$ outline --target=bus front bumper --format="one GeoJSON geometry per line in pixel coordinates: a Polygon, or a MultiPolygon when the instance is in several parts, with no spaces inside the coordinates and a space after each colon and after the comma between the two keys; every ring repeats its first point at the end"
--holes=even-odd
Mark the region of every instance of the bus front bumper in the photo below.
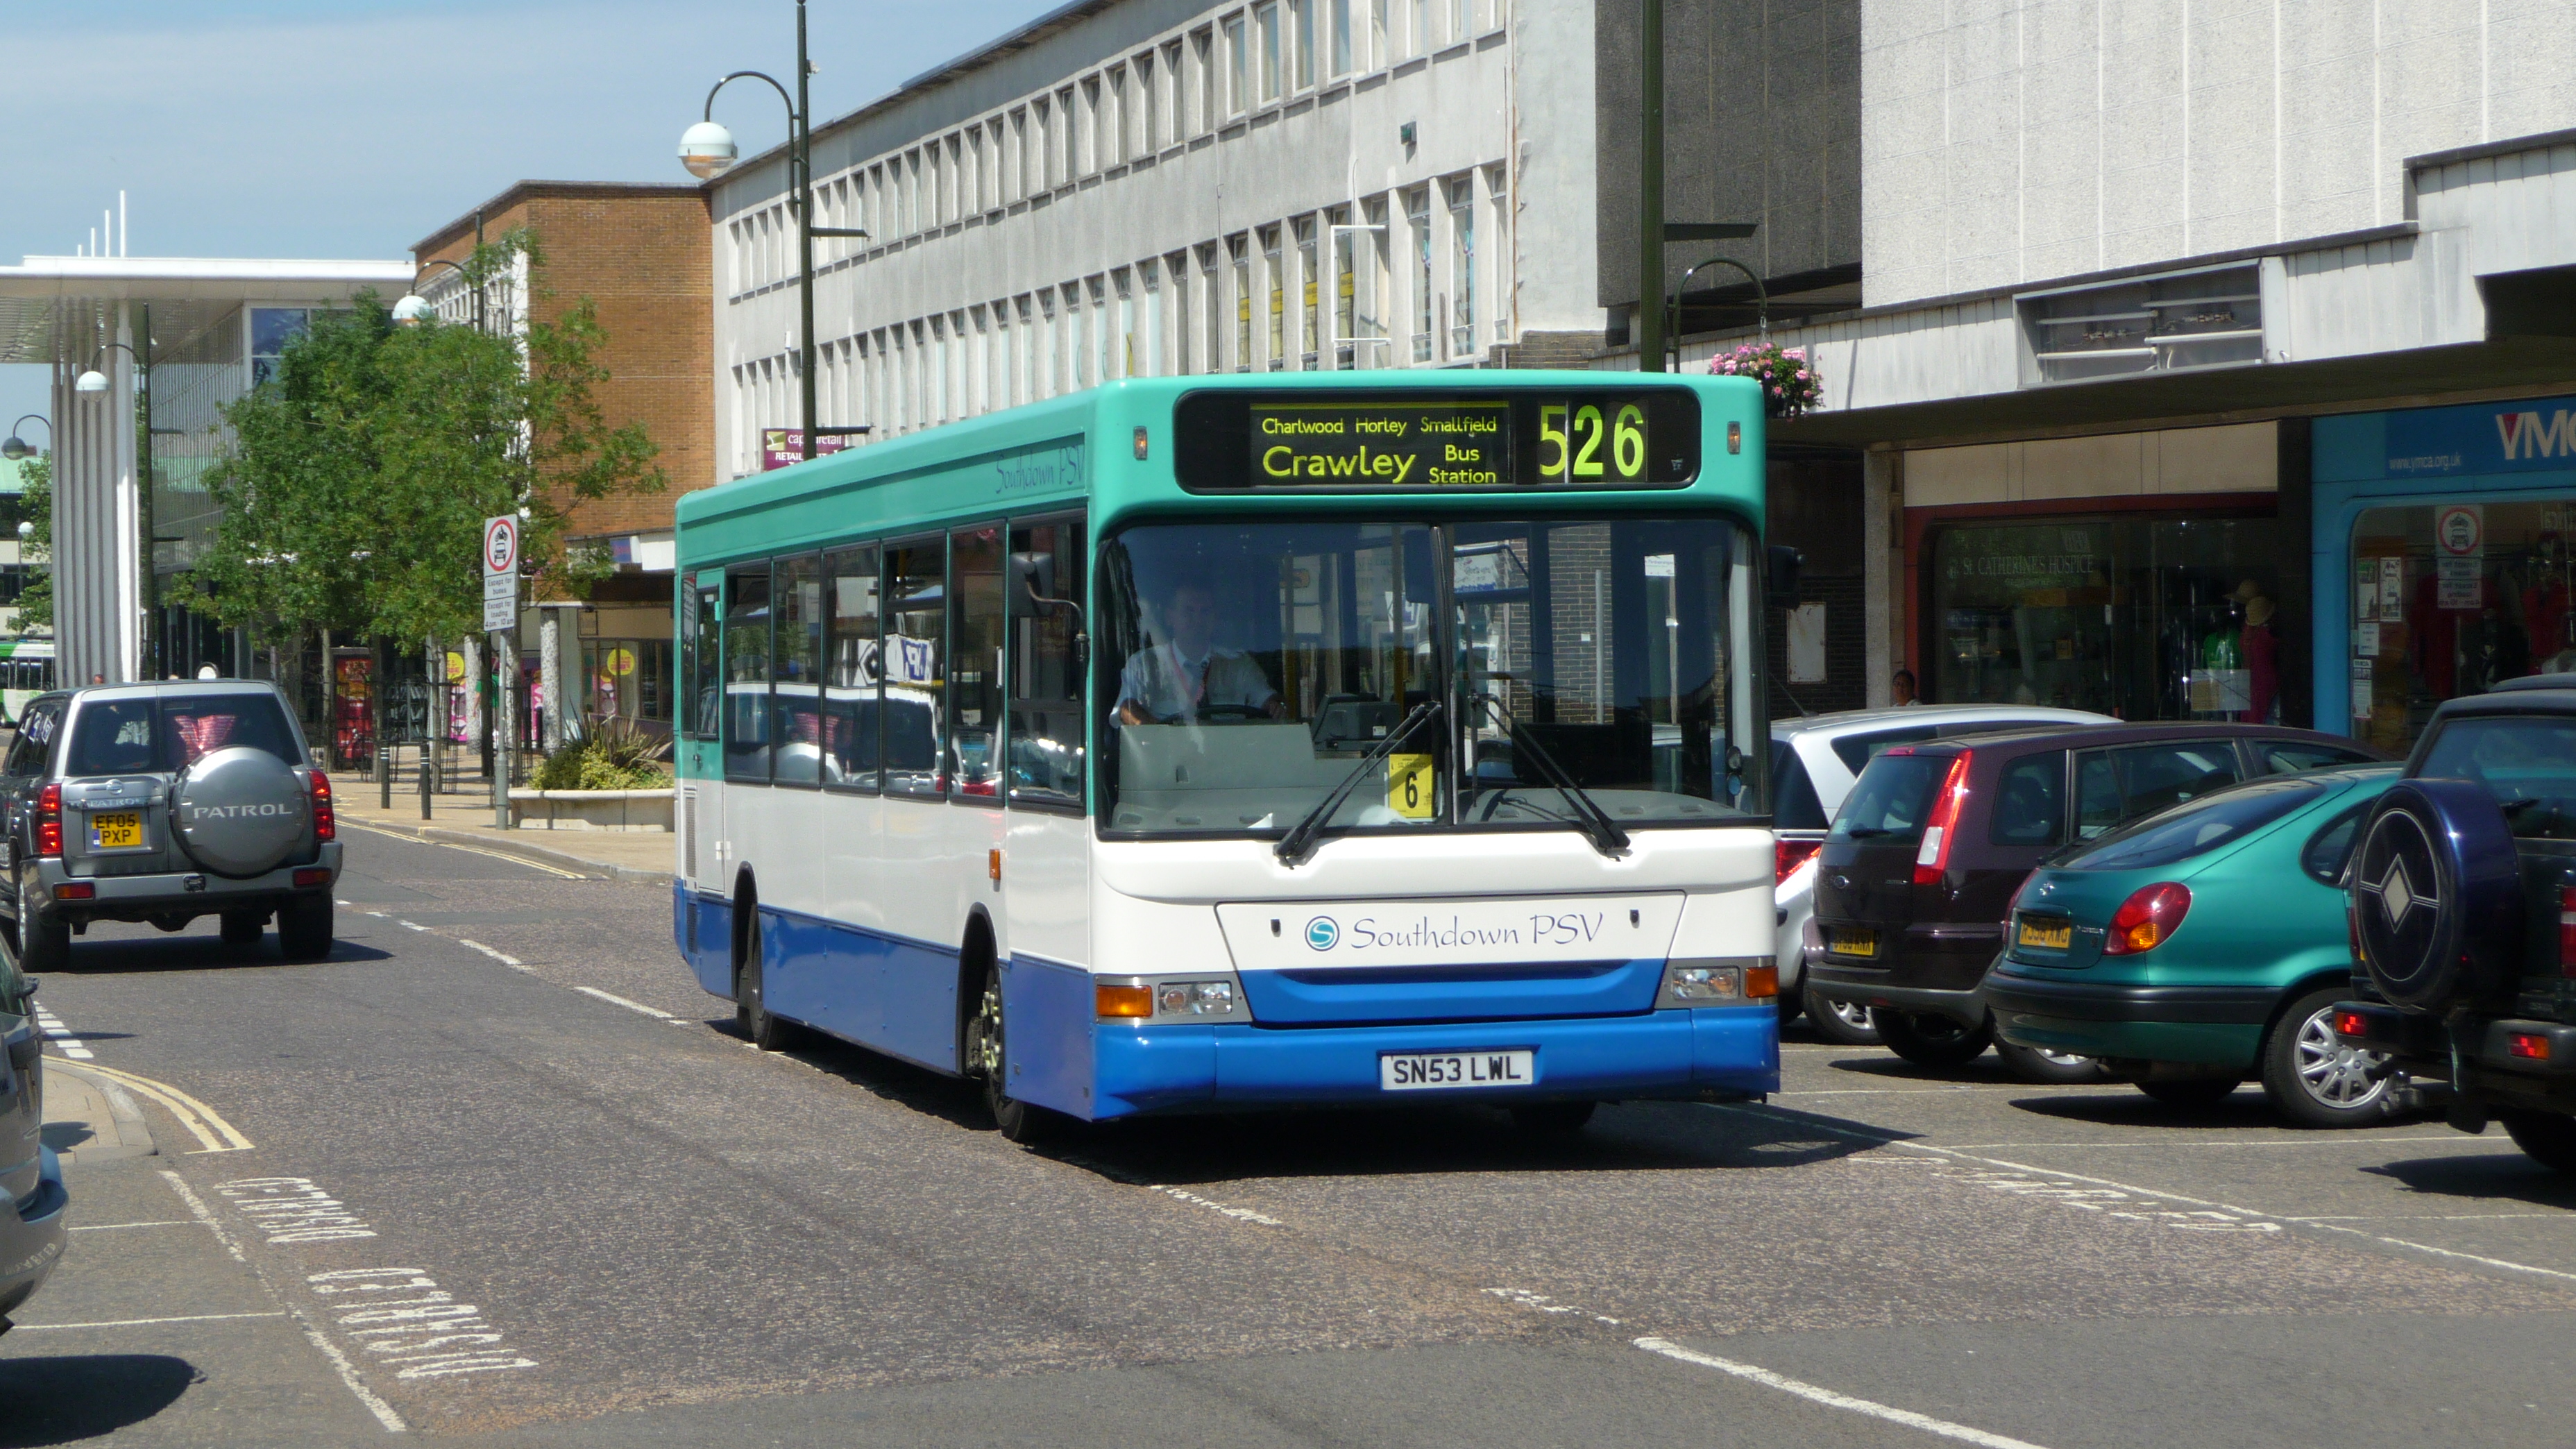
{"type": "Polygon", "coordinates": [[[1668,1010],[1610,1018],[1561,1018],[1455,1024],[1274,1028],[1248,1024],[1127,1025],[1103,1021],[1092,1032],[1088,1080],[1016,1072],[1012,1095],[1094,1121],[1145,1114],[1294,1106],[1425,1105],[1444,1099],[1468,1099],[1496,1105],[1555,1100],[1687,1099],[1737,1100],[1779,1090],[1778,1011],[1766,1001],[1751,1006],[1668,1010]],[[1389,1090],[1381,1085],[1383,1056],[1431,1053],[1531,1052],[1535,1079],[1527,1086],[1389,1090]]]}

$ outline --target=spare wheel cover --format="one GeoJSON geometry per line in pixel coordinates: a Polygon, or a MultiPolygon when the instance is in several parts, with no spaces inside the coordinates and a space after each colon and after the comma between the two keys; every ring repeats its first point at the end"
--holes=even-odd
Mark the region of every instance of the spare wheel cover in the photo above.
{"type": "Polygon", "coordinates": [[[2461,779],[2409,779],[2393,784],[2373,809],[2363,830],[2349,886],[2367,973],[2374,987],[2393,1004],[2429,1011],[2444,1011],[2457,999],[2491,1005],[2512,995],[2524,915],[2517,850],[2501,810],[2485,789],[2461,779]]]}
{"type": "Polygon", "coordinates": [[[259,875],[278,867],[302,844],[309,828],[310,805],[302,782],[287,763],[265,750],[238,745],[213,751],[194,762],[180,777],[173,791],[178,838],[186,854],[213,874],[236,878],[259,875]]]}

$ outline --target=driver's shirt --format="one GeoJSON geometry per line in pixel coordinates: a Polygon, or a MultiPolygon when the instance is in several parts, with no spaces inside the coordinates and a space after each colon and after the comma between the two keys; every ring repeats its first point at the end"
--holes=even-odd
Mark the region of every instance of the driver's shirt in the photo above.
{"type": "Polygon", "coordinates": [[[1216,647],[1195,658],[1184,658],[1174,644],[1165,641],[1131,655],[1122,668],[1119,703],[1138,703],[1154,718],[1194,718],[1201,707],[1214,705],[1264,709],[1278,696],[1259,667],[1240,651],[1216,647]]]}

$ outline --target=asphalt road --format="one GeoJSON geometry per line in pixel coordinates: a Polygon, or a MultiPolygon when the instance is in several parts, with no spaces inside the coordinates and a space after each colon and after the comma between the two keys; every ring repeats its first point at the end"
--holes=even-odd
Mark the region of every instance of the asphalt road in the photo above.
{"type": "Polygon", "coordinates": [[[662,889],[571,878],[486,855],[353,831],[337,952],[319,965],[227,961],[211,933],[99,928],[42,998],[95,1063],[173,1092],[187,1119],[143,1094],[160,1155],[72,1167],[74,1248],[0,1348],[0,1444],[351,1444],[415,1433],[472,1444],[1253,1444],[2096,1445],[2556,1442],[2576,1404],[2576,1194],[2504,1143],[2417,1121],[2346,1135],[2282,1130],[2250,1089],[2215,1111],[2178,1113],[2123,1087],[2031,1088],[1980,1068],[1934,1077],[1876,1051],[1790,1041],[1785,1093],[1768,1106],[1643,1105],[1608,1109],[1575,1141],[1524,1140],[1497,1114],[1465,1108],[1137,1123],[1034,1154],[999,1140],[966,1087],[829,1042],[756,1053],[673,956],[662,889]]]}

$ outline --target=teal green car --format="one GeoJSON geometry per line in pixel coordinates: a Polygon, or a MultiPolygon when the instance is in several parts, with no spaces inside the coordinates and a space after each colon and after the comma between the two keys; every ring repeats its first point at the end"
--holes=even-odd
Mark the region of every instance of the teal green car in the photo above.
{"type": "Polygon", "coordinates": [[[2279,1111],[2304,1126],[2362,1126],[2387,1116],[2396,1093],[2379,1057],[2338,1044],[2329,1008],[2351,993],[2352,958],[2340,875],[2362,816],[2399,773],[2391,764],[2261,779],[2204,796],[2067,851],[2034,871],[2010,906],[2006,949],[1988,972],[1983,989],[2001,1037],[2024,1047],[2090,1056],[2161,1102],[2212,1104],[2256,1076],[2279,1111]]]}

